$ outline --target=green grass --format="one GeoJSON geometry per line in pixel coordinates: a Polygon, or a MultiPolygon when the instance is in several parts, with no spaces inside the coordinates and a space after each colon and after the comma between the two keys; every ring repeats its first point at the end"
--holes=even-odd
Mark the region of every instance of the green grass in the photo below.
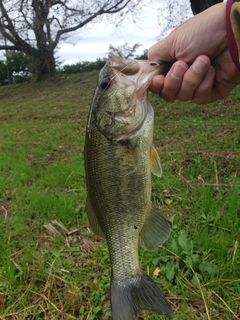
{"type": "MultiPolygon", "coordinates": [[[[111,314],[109,296],[110,264],[106,243],[93,234],[89,228],[85,208],[86,192],[83,156],[85,130],[88,112],[97,77],[97,71],[86,74],[58,78],[41,83],[26,83],[0,88],[0,319],[8,320],[17,319],[56,319],[109,320],[111,314]]],[[[165,245],[152,253],[139,248],[139,252],[142,268],[152,276],[169,299],[175,312],[174,320],[217,319],[238,319],[240,315],[240,251],[239,246],[240,232],[240,92],[237,88],[229,99],[202,107],[189,103],[165,103],[157,96],[150,96],[156,114],[154,142],[162,161],[163,175],[161,179],[153,177],[153,201],[170,221],[172,228],[171,236],[165,245]]],[[[143,311],[138,319],[156,319],[163,318],[143,311]]]]}

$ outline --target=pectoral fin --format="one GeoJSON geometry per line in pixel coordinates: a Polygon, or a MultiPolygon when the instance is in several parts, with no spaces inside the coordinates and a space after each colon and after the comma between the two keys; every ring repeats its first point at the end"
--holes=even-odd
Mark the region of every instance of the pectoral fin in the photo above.
{"type": "Polygon", "coordinates": [[[105,236],[100,226],[95,213],[94,209],[93,209],[89,199],[88,197],[87,200],[86,209],[89,221],[89,223],[93,232],[98,235],[104,238],[105,238],[105,236]]]}
{"type": "Polygon", "coordinates": [[[170,233],[170,229],[168,221],[165,218],[161,213],[159,209],[155,208],[152,204],[152,208],[140,233],[140,242],[143,248],[147,249],[148,250],[154,250],[165,242],[169,237],[170,233]]]}
{"type": "Polygon", "coordinates": [[[156,150],[153,146],[151,146],[150,151],[150,157],[149,155],[150,160],[151,172],[155,175],[159,177],[163,176],[162,175],[162,170],[159,156],[156,150]]]}

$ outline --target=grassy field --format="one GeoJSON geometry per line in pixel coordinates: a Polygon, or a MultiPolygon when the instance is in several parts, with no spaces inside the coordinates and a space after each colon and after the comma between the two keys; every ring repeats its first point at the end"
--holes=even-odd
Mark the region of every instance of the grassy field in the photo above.
{"type": "MultiPolygon", "coordinates": [[[[86,191],[83,155],[85,130],[88,112],[97,77],[97,72],[58,78],[42,83],[29,83],[0,87],[0,320],[16,320],[56,319],[107,320],[111,319],[109,292],[110,266],[108,251],[104,241],[92,233],[89,227],[85,210],[86,191]]],[[[240,319],[240,117],[240,90],[236,89],[228,100],[201,107],[188,103],[165,103],[157,96],[150,96],[156,117],[154,142],[162,161],[163,175],[161,179],[153,177],[153,201],[170,221],[172,232],[169,241],[153,253],[140,248],[139,252],[142,268],[153,277],[169,300],[175,312],[174,320],[216,319],[227,320],[240,319]]],[[[164,319],[146,312],[139,315],[139,319],[164,319]]]]}

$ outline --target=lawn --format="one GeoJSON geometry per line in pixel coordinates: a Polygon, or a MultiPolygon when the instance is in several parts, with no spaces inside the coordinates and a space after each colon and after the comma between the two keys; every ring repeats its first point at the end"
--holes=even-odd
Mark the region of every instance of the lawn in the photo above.
{"type": "MultiPolygon", "coordinates": [[[[66,76],[58,76],[54,79],[39,83],[30,82],[0,88],[0,320],[10,320],[14,319],[23,320],[53,319],[110,320],[111,316],[109,295],[110,265],[108,252],[105,242],[90,231],[85,209],[86,191],[83,154],[86,122],[98,72],[66,76]]],[[[172,305],[175,312],[174,320],[216,319],[221,320],[239,319],[240,315],[240,115],[240,91],[238,87],[227,100],[204,106],[198,106],[191,103],[166,103],[157,96],[150,96],[155,112],[155,125],[154,144],[160,155],[163,171],[162,179],[153,177],[153,201],[170,221],[172,232],[170,238],[163,246],[153,252],[148,252],[140,248],[139,252],[142,268],[152,276],[172,305]]],[[[141,312],[139,319],[165,319],[148,312],[141,312]]]]}

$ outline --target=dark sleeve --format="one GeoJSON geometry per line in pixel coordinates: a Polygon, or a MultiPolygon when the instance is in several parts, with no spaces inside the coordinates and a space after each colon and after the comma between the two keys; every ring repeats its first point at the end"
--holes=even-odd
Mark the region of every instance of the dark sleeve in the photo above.
{"type": "Polygon", "coordinates": [[[239,60],[240,56],[240,1],[228,0],[227,0],[226,11],[226,25],[227,31],[228,45],[231,56],[233,61],[239,70],[240,70],[240,64],[239,60]]]}

